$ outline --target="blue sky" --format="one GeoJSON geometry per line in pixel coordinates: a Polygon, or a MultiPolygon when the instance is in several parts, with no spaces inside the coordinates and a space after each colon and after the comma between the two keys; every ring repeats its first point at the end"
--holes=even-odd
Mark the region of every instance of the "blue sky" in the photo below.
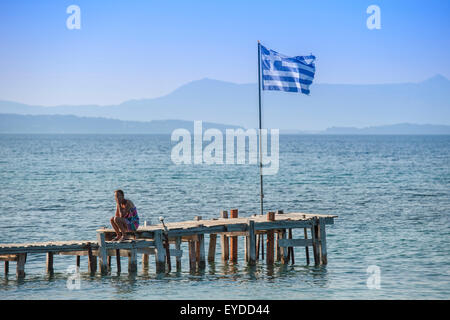
{"type": "Polygon", "coordinates": [[[289,1],[194,1],[89,1],[79,0],[63,1],[1,0],[0,5],[0,99],[41,105],[80,104],[117,104],[130,99],[152,98],[168,93],[185,83],[205,77],[239,83],[257,82],[257,39],[261,40],[266,46],[287,55],[315,54],[317,58],[316,83],[352,83],[359,84],[405,82],[418,82],[439,73],[450,79],[450,1],[391,1],[305,1],[301,0],[289,1]],[[66,8],[74,3],[81,8],[81,30],[66,29],[66,8]],[[381,10],[381,30],[369,30],[366,26],[367,6],[377,4],[381,10]]]}

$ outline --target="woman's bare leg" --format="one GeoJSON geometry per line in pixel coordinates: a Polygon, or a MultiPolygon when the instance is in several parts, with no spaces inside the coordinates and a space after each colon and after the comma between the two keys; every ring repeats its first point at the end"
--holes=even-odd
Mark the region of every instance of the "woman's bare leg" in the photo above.
{"type": "Polygon", "coordinates": [[[125,218],[117,217],[115,217],[115,222],[118,226],[122,234],[121,240],[122,239],[126,239],[126,234],[128,231],[128,226],[125,220],[125,218]]]}
{"type": "Polygon", "coordinates": [[[121,233],[120,229],[118,225],[115,221],[115,218],[117,217],[112,217],[110,220],[112,226],[116,233],[116,237],[118,238],[121,237],[121,233]]]}

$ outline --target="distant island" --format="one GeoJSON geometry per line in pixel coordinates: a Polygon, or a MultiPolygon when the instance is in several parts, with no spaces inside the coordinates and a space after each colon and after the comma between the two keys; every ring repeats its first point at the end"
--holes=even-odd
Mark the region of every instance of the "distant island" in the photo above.
{"type": "MultiPolygon", "coordinates": [[[[416,83],[362,84],[312,84],[310,96],[283,92],[267,91],[263,93],[263,126],[267,128],[278,128],[282,131],[299,132],[317,132],[329,128],[327,133],[362,133],[349,127],[364,127],[363,131],[380,130],[369,127],[381,126],[389,124],[417,124],[450,125],[450,81],[443,76],[437,75],[426,80],[416,83]]],[[[132,130],[150,132],[164,130],[159,125],[171,127],[168,123],[154,121],[167,121],[167,119],[176,119],[189,121],[200,120],[211,123],[220,123],[248,128],[256,128],[258,124],[258,93],[256,84],[239,84],[210,79],[201,79],[186,84],[166,95],[151,99],[129,100],[119,104],[102,106],[94,105],[78,105],[40,106],[0,100],[0,114],[40,115],[68,115],[93,118],[104,118],[127,121],[127,128],[121,127],[126,122],[117,122],[118,127],[113,130],[132,130]],[[152,122],[152,126],[136,123],[143,121],[152,122]]],[[[406,127],[400,128],[385,128],[393,132],[415,129],[429,131],[423,127],[406,127]]],[[[441,129],[433,127],[432,131],[441,129]]],[[[86,119],[85,126],[90,121],[86,119]]]]}
{"type": "MultiPolygon", "coordinates": [[[[29,115],[7,114],[0,114],[0,133],[51,134],[171,134],[173,130],[180,128],[184,128],[193,133],[193,122],[182,120],[156,120],[147,122],[131,121],[127,121],[97,117],[81,117],[70,115],[29,115]]],[[[413,124],[403,123],[405,124],[399,124],[361,128],[347,127],[332,127],[322,131],[313,132],[294,130],[280,130],[281,134],[383,134],[450,134],[450,125],[413,124]]],[[[238,129],[243,127],[226,124],[203,122],[203,129],[214,128],[221,130],[223,132],[227,129],[238,129]]]]}
{"type": "MultiPolygon", "coordinates": [[[[127,121],[95,117],[81,117],[70,115],[29,115],[7,114],[0,114],[0,133],[15,133],[44,134],[48,133],[69,134],[171,134],[174,129],[183,128],[193,132],[193,122],[180,120],[156,120],[147,122],[131,121],[127,121]]],[[[215,128],[223,131],[227,128],[234,129],[241,128],[238,126],[229,125],[207,122],[203,122],[202,129],[215,128]]]]}

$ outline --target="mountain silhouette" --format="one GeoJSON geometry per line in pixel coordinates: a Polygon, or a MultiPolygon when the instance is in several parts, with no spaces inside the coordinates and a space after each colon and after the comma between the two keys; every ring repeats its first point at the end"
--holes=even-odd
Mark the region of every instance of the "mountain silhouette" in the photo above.
{"type": "MultiPolygon", "coordinates": [[[[381,84],[371,85],[337,84],[312,84],[310,96],[294,93],[263,91],[263,126],[269,128],[278,128],[284,130],[324,130],[331,127],[366,127],[405,123],[450,125],[450,81],[442,75],[438,75],[418,83],[381,84]]],[[[102,106],[90,105],[72,106],[68,105],[51,107],[35,106],[0,100],[0,113],[31,115],[72,115],[84,117],[98,117],[131,121],[145,121],[173,119],[190,121],[201,120],[205,122],[222,123],[249,128],[256,128],[258,124],[258,92],[256,84],[238,84],[206,78],[185,84],[167,95],[151,99],[130,100],[117,105],[102,106]]]]}

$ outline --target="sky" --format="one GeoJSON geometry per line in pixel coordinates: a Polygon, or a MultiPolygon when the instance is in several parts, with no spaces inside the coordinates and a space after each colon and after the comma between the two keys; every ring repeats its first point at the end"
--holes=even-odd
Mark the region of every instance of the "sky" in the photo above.
{"type": "Polygon", "coordinates": [[[209,78],[238,83],[257,83],[257,40],[261,40],[264,45],[286,55],[316,54],[316,83],[364,84],[410,82],[420,82],[439,73],[450,79],[450,1],[379,0],[317,1],[263,1],[228,0],[224,1],[187,1],[79,0],[63,1],[1,0],[0,5],[0,99],[36,105],[118,104],[129,99],[152,98],[167,94],[186,83],[203,78],[209,78]],[[380,9],[381,29],[368,30],[366,23],[370,15],[366,11],[370,5],[378,5],[380,9]],[[66,20],[72,15],[65,12],[71,4],[80,7],[80,29],[67,29],[66,20]]]}

